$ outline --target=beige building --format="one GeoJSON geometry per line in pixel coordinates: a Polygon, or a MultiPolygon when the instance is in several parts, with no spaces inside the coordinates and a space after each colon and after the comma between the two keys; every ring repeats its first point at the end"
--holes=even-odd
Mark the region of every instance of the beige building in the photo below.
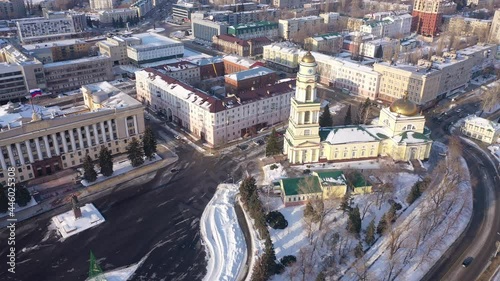
{"type": "Polygon", "coordinates": [[[95,46],[97,42],[104,40],[104,37],[96,37],[98,38],[84,39],[71,39],[33,44],[26,44],[22,46],[30,55],[35,57],[43,63],[48,63],[81,58],[93,55],[97,55],[97,49],[95,46]]]}
{"type": "Polygon", "coordinates": [[[84,85],[105,81],[114,80],[114,75],[112,69],[112,63],[110,57],[101,55],[92,57],[45,64],[44,69],[45,77],[47,81],[47,91],[54,94],[57,94],[77,89],[84,85]]]}
{"type": "Polygon", "coordinates": [[[292,39],[299,31],[306,30],[312,31],[315,28],[319,26],[324,23],[324,18],[317,16],[309,16],[305,17],[280,20],[278,24],[279,36],[287,40],[292,39]]]}
{"type": "Polygon", "coordinates": [[[102,10],[97,12],[97,16],[101,24],[109,25],[113,23],[113,20],[117,22],[119,21],[120,17],[121,17],[125,22],[127,18],[134,18],[138,16],[138,12],[137,9],[133,8],[125,8],[123,9],[102,10]]]}
{"type": "Polygon", "coordinates": [[[13,100],[23,97],[27,96],[29,92],[26,87],[24,78],[22,74],[22,67],[16,64],[0,63],[0,101],[13,100]]]}
{"type": "Polygon", "coordinates": [[[394,101],[403,97],[407,91],[409,100],[419,105],[423,105],[436,99],[441,80],[441,72],[438,70],[421,66],[399,65],[395,66],[385,62],[384,62],[374,64],[374,70],[381,74],[378,99],[379,98],[386,101],[394,101]]]}
{"type": "Polygon", "coordinates": [[[297,77],[296,93],[291,102],[289,125],[285,134],[284,143],[284,152],[291,164],[299,164],[332,161],[340,161],[375,158],[379,156],[390,156],[396,161],[406,161],[414,159],[425,159],[429,157],[432,142],[429,138],[430,133],[425,127],[425,117],[419,114],[417,106],[406,97],[393,102],[390,107],[382,109],[379,118],[378,125],[366,125],[342,126],[323,128],[319,128],[320,104],[316,96],[317,64],[315,58],[311,53],[307,53],[301,60],[300,67],[297,77]]]}
{"type": "Polygon", "coordinates": [[[461,128],[461,132],[466,135],[474,139],[479,140],[488,144],[500,143],[500,124],[490,120],[472,115],[466,118],[464,123],[461,128]]]}
{"type": "Polygon", "coordinates": [[[129,64],[127,53],[127,41],[131,37],[125,37],[125,38],[118,36],[109,37],[104,41],[98,42],[97,45],[101,54],[110,57],[114,65],[122,65],[129,64]]]}
{"type": "Polygon", "coordinates": [[[2,128],[0,132],[0,183],[6,183],[8,167],[16,167],[16,181],[21,182],[51,174],[64,169],[81,165],[86,154],[93,159],[97,159],[100,146],[107,146],[113,154],[124,153],[128,141],[133,137],[141,138],[144,128],[144,108],[139,102],[127,95],[120,92],[108,83],[105,82],[82,87],[85,104],[79,105],[63,110],[58,107],[47,107],[35,106],[35,115],[30,104],[11,103],[1,106],[0,115],[0,124],[2,128]]]}
{"type": "Polygon", "coordinates": [[[308,50],[318,52],[324,52],[332,54],[338,53],[342,51],[343,41],[343,36],[338,33],[331,33],[327,34],[318,35],[310,37],[304,39],[304,47],[308,50]]]}
{"type": "Polygon", "coordinates": [[[497,9],[495,12],[492,22],[492,25],[490,30],[489,39],[490,43],[496,44],[500,44],[500,9],[497,9]]]}
{"type": "Polygon", "coordinates": [[[460,16],[454,16],[450,18],[449,25],[449,30],[458,31],[462,32],[459,34],[469,36],[471,35],[484,36],[486,39],[489,34],[492,24],[492,20],[485,20],[473,18],[468,18],[460,16]]]}
{"type": "Polygon", "coordinates": [[[256,134],[261,128],[287,120],[290,108],[290,99],[293,93],[294,81],[281,82],[271,85],[263,85],[252,90],[240,91],[235,95],[218,96],[210,95],[183,82],[175,79],[156,70],[150,68],[136,72],[136,86],[138,99],[153,110],[162,113],[194,137],[205,142],[209,146],[216,147],[236,139],[256,134]]]}
{"type": "Polygon", "coordinates": [[[113,0],[90,0],[89,2],[91,10],[108,10],[113,9],[113,0]]]}

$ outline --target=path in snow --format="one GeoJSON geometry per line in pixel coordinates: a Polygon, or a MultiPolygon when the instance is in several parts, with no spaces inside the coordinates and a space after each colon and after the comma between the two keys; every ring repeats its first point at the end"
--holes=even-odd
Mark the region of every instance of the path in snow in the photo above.
{"type": "Polygon", "coordinates": [[[200,225],[202,239],[206,249],[208,260],[207,269],[207,273],[204,279],[208,281],[217,280],[237,280],[244,267],[245,262],[247,258],[247,249],[243,234],[238,223],[234,207],[235,198],[238,188],[236,184],[221,184],[218,187],[214,196],[205,209],[201,218],[200,225]]]}

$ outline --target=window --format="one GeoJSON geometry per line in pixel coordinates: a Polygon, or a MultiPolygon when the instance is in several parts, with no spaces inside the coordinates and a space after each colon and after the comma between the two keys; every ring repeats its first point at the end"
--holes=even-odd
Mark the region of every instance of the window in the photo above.
{"type": "Polygon", "coordinates": [[[307,129],[305,130],[304,131],[304,135],[307,136],[311,135],[311,130],[307,129]]]}
{"type": "Polygon", "coordinates": [[[304,114],[304,123],[310,123],[310,118],[311,120],[310,116],[310,112],[308,111],[307,110],[304,114]]]}
{"type": "Polygon", "coordinates": [[[309,84],[306,88],[306,101],[310,101],[312,98],[311,87],[309,84]]]}

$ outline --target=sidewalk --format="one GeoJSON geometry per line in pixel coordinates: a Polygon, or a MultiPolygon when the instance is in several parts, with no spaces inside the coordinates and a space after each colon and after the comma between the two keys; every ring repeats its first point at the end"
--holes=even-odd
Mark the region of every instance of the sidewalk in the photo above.
{"type": "MultiPolygon", "coordinates": [[[[58,179],[41,184],[47,188],[46,191],[45,196],[40,196],[34,193],[34,197],[40,197],[41,201],[37,200],[38,204],[34,206],[15,213],[15,219],[20,222],[61,207],[68,206],[69,202],[71,202],[71,196],[76,192],[83,194],[84,195],[78,199],[84,199],[114,188],[115,187],[110,187],[102,189],[97,189],[93,186],[85,187],[80,183],[73,183],[72,185],[64,184],[60,186],[56,184],[62,181],[58,179]]],[[[174,158],[171,153],[159,145],[157,154],[161,156],[162,160],[157,161],[147,165],[138,168],[142,168],[159,163],[162,165],[156,170],[156,174],[161,169],[176,162],[178,158],[176,154],[174,158]]],[[[5,219],[0,222],[0,229],[9,224],[5,219]]],[[[108,179],[109,180],[114,179],[112,178],[108,179]]]]}

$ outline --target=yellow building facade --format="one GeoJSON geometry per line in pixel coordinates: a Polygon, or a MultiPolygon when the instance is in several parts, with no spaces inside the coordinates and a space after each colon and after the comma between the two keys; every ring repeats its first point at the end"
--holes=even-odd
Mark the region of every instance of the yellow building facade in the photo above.
{"type": "Polygon", "coordinates": [[[432,141],[429,137],[430,133],[425,127],[425,117],[418,112],[418,107],[406,96],[393,102],[390,107],[381,110],[377,125],[354,125],[319,128],[320,105],[316,95],[316,62],[313,56],[309,53],[301,59],[296,85],[296,93],[292,98],[289,125],[284,137],[284,152],[291,164],[298,164],[335,161],[343,161],[375,158],[379,156],[390,156],[396,161],[407,161],[415,159],[423,160],[429,157],[432,141]]]}

